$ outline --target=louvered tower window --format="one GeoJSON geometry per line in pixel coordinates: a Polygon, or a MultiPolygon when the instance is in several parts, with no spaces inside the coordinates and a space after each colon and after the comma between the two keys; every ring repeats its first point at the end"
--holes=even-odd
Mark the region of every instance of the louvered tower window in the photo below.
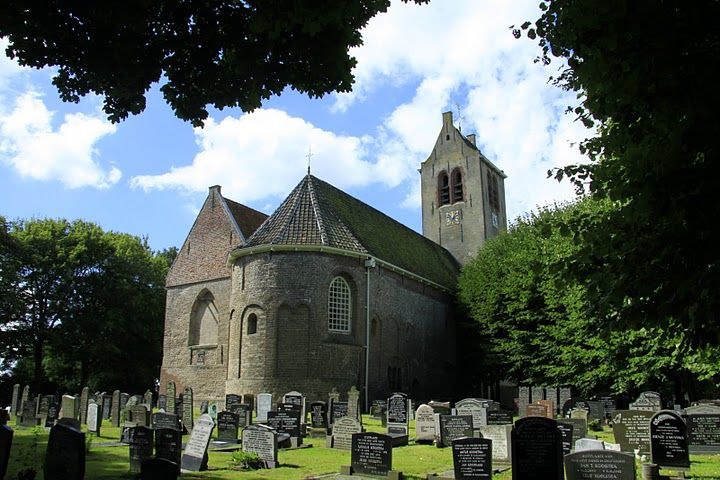
{"type": "Polygon", "coordinates": [[[463,201],[463,189],[462,174],[459,168],[455,168],[452,173],[452,203],[463,201]]]}
{"type": "Polygon", "coordinates": [[[346,333],[350,331],[351,301],[349,284],[341,277],[335,277],[332,281],[329,288],[328,305],[328,329],[332,332],[337,332],[346,333]]]}
{"type": "Polygon", "coordinates": [[[450,193],[449,178],[447,173],[443,171],[440,174],[438,178],[438,205],[440,206],[450,204],[450,193]]]}

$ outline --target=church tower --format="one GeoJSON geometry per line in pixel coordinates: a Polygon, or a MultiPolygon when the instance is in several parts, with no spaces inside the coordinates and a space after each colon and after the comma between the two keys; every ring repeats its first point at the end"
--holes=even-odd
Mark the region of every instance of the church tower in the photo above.
{"type": "Polygon", "coordinates": [[[431,154],[420,166],[421,176],[422,216],[423,235],[449,250],[462,265],[467,264],[488,239],[505,230],[507,225],[504,184],[505,174],[482,154],[477,147],[474,133],[465,137],[453,124],[453,112],[444,112],[443,124],[431,154]]]}

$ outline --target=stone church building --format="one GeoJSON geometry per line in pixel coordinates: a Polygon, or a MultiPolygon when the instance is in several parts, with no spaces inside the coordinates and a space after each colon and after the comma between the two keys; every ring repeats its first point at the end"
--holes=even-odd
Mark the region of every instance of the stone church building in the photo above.
{"type": "Polygon", "coordinates": [[[369,399],[384,398],[390,391],[403,391],[418,399],[445,395],[452,390],[455,367],[455,330],[454,291],[459,270],[488,239],[506,228],[504,174],[476,148],[474,135],[464,136],[453,124],[452,113],[443,113],[443,124],[431,154],[421,165],[422,213],[423,236],[355,198],[308,173],[270,217],[222,196],[220,186],[212,187],[166,279],[167,297],[163,361],[160,381],[162,394],[168,381],[175,381],[179,391],[190,385],[197,399],[224,400],[225,394],[273,393],[275,398],[293,389],[304,393],[310,400],[325,399],[333,387],[342,392],[354,385],[362,392],[367,384],[369,399]]]}

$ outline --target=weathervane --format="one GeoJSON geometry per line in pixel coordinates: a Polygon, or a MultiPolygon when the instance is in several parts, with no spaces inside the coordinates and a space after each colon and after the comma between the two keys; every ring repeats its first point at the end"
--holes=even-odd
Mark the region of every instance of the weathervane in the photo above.
{"type": "Polygon", "coordinates": [[[310,174],[310,168],[311,158],[313,155],[311,148],[311,146],[310,144],[307,156],[308,165],[307,166],[307,172],[309,176],[310,174]]]}

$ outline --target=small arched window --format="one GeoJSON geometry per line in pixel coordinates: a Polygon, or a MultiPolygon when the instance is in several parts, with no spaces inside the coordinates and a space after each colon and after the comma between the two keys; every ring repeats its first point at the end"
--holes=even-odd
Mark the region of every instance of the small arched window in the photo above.
{"type": "Polygon", "coordinates": [[[251,313],[248,317],[247,322],[247,333],[248,335],[257,333],[257,327],[258,319],[256,314],[255,313],[251,313]]]}
{"type": "Polygon", "coordinates": [[[457,168],[453,170],[451,177],[452,189],[452,203],[463,201],[463,187],[462,174],[461,169],[457,168]]]}
{"type": "Polygon", "coordinates": [[[440,206],[445,205],[450,203],[450,191],[449,178],[447,173],[444,171],[439,174],[438,181],[438,205],[440,206]]]}
{"type": "Polygon", "coordinates": [[[337,332],[346,333],[350,332],[351,308],[351,298],[349,285],[343,277],[335,277],[332,281],[329,288],[328,303],[328,329],[332,332],[337,332]]]}

